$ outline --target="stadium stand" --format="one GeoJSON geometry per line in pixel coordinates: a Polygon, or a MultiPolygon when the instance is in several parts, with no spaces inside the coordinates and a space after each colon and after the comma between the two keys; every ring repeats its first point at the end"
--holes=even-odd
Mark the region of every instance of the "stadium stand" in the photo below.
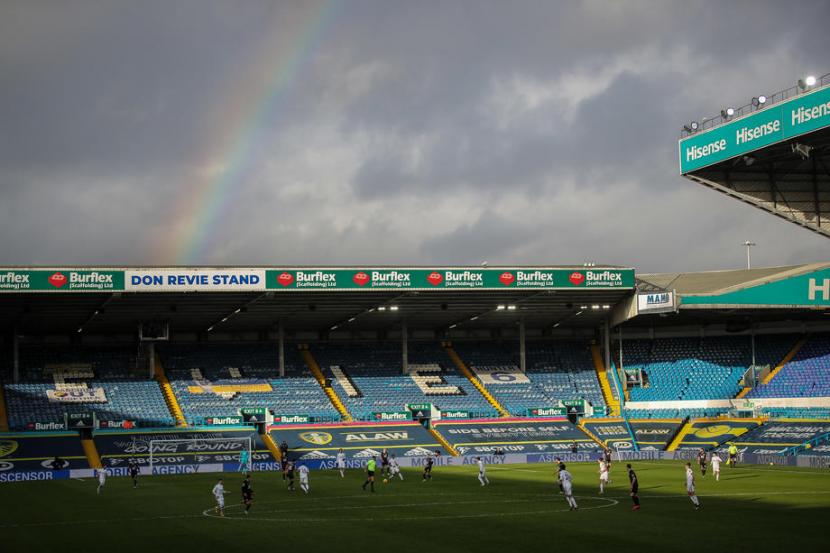
{"type": "MultiPolygon", "coordinates": [[[[806,342],[790,362],[785,365],[767,384],[761,384],[749,392],[745,397],[749,398],[798,397],[830,397],[830,349],[830,336],[824,334],[809,336],[806,342]]],[[[811,416],[798,414],[796,410],[788,410],[791,414],[780,414],[778,410],[773,410],[769,413],[778,416],[811,416]]]]}
{"type": "Polygon", "coordinates": [[[491,406],[465,378],[458,374],[444,351],[437,343],[414,342],[409,345],[408,355],[410,375],[402,375],[402,357],[400,345],[396,343],[347,344],[333,343],[313,344],[310,349],[327,378],[331,378],[332,385],[350,413],[358,420],[371,420],[373,412],[400,411],[409,403],[431,403],[442,410],[468,411],[474,417],[488,417],[496,415],[491,406]]]}
{"type": "MultiPolygon", "coordinates": [[[[630,388],[630,401],[666,401],[734,398],[740,390],[740,380],[752,361],[751,345],[747,337],[710,337],[706,338],[678,338],[647,340],[628,340],[624,342],[624,369],[641,368],[646,374],[648,385],[630,388]]],[[[756,337],[756,365],[774,365],[783,358],[798,338],[790,335],[756,337]]],[[[706,410],[702,412],[677,412],[661,413],[659,417],[696,416],[710,416],[715,413],[706,410]]],[[[632,416],[648,418],[646,413],[628,413],[632,416]]]]}
{"type": "Polygon", "coordinates": [[[170,426],[174,424],[157,382],[148,378],[145,370],[137,370],[136,363],[137,355],[134,346],[49,346],[23,347],[20,351],[21,382],[5,383],[5,391],[10,430],[30,430],[34,422],[63,422],[65,413],[95,413],[99,420],[130,420],[141,426],[170,426]]]}
{"type": "Polygon", "coordinates": [[[584,399],[593,404],[596,416],[605,415],[605,403],[592,359],[589,344],[578,341],[528,341],[526,348],[526,375],[520,372],[518,366],[518,348],[503,344],[490,342],[455,342],[454,348],[488,389],[512,415],[526,416],[528,409],[557,405],[560,400],[584,399]]]}
{"type": "Polygon", "coordinates": [[[202,424],[206,418],[237,415],[242,407],[268,407],[277,414],[308,414],[316,422],[339,421],[340,417],[307,368],[293,345],[285,347],[285,378],[278,377],[277,351],[274,344],[251,343],[245,344],[167,344],[159,348],[160,357],[171,385],[189,424],[202,424]]]}

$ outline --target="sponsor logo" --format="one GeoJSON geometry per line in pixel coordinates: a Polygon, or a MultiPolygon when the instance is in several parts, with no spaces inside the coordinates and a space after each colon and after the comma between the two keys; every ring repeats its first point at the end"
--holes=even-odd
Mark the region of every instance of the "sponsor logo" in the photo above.
{"type": "Polygon", "coordinates": [[[0,289],[8,289],[12,290],[21,289],[29,289],[31,285],[30,282],[30,275],[10,271],[6,273],[0,274],[0,289]]]}
{"type": "Polygon", "coordinates": [[[306,460],[315,459],[329,459],[334,458],[333,456],[317,450],[310,452],[301,456],[300,459],[306,460]]]}
{"type": "Polygon", "coordinates": [[[305,442],[320,446],[325,445],[331,442],[333,437],[330,433],[324,432],[312,431],[314,432],[307,432],[299,434],[299,437],[305,442]]]}
{"type": "Polygon", "coordinates": [[[14,467],[13,463],[6,461],[0,461],[0,471],[5,471],[12,470],[14,467]]]}
{"type": "Polygon", "coordinates": [[[374,419],[378,421],[406,421],[411,420],[411,415],[401,412],[375,412],[374,415],[374,419]]]}
{"type": "Polygon", "coordinates": [[[534,270],[536,271],[517,271],[516,275],[517,287],[550,287],[554,285],[553,273],[549,271],[534,270]]]}
{"type": "Polygon", "coordinates": [[[551,408],[539,408],[531,410],[531,415],[540,417],[553,416],[565,416],[565,409],[560,407],[553,407],[551,408]]]}
{"type": "Polygon", "coordinates": [[[380,456],[380,452],[376,450],[370,448],[366,448],[358,452],[353,456],[356,458],[368,458],[380,456]]]}
{"type": "Polygon", "coordinates": [[[290,286],[295,280],[293,275],[289,272],[284,272],[277,276],[277,282],[281,285],[285,287],[290,286]]]}
{"type": "Polygon", "coordinates": [[[334,272],[318,270],[316,271],[296,271],[296,288],[333,288],[337,286],[336,275],[334,272]]]}
{"type": "Polygon", "coordinates": [[[443,282],[444,278],[441,273],[437,271],[432,271],[427,277],[427,281],[433,286],[438,286],[443,282]]]}
{"type": "Polygon", "coordinates": [[[464,270],[466,271],[445,271],[444,274],[445,283],[446,287],[483,287],[484,283],[483,278],[483,273],[476,271],[464,270]]]}
{"type": "Polygon", "coordinates": [[[18,449],[18,442],[13,440],[0,440],[0,457],[6,457],[10,455],[18,449]]]}
{"type": "Polygon", "coordinates": [[[310,421],[310,417],[306,415],[278,415],[280,416],[275,416],[273,420],[275,424],[286,424],[309,423],[310,421]]]}
{"type": "Polygon", "coordinates": [[[515,282],[516,278],[514,274],[508,271],[506,271],[498,276],[500,282],[505,286],[510,286],[515,282]]]}
{"type": "Polygon", "coordinates": [[[616,287],[622,285],[622,273],[619,271],[603,270],[605,271],[593,271],[589,270],[585,272],[586,286],[616,287]]]}
{"type": "Polygon", "coordinates": [[[112,428],[133,429],[136,425],[135,421],[127,420],[116,421],[110,420],[103,420],[99,422],[99,428],[112,428]]]}
{"type": "Polygon", "coordinates": [[[465,411],[443,411],[440,416],[444,419],[466,419],[470,418],[469,412],[465,411]]]}
{"type": "Polygon", "coordinates": [[[404,456],[410,457],[415,456],[427,456],[432,455],[433,452],[428,449],[422,447],[418,447],[409,450],[404,453],[404,456]]]}
{"type": "Polygon", "coordinates": [[[224,417],[210,417],[205,420],[207,425],[234,425],[241,424],[242,418],[238,416],[228,416],[224,417]]]}
{"type": "Polygon", "coordinates": [[[56,288],[60,288],[64,286],[67,282],[67,277],[63,273],[57,272],[48,277],[48,281],[52,286],[56,288]]]}
{"type": "Polygon", "coordinates": [[[26,429],[29,430],[43,431],[58,430],[62,430],[66,429],[66,425],[64,423],[54,422],[49,422],[45,423],[39,422],[31,422],[26,424],[26,429]]]}
{"type": "Polygon", "coordinates": [[[345,434],[345,439],[347,442],[362,441],[360,442],[373,441],[377,442],[382,441],[404,441],[409,439],[408,433],[405,431],[399,431],[397,432],[379,432],[349,433],[345,434]]]}
{"type": "Polygon", "coordinates": [[[370,278],[368,274],[362,271],[353,274],[352,280],[358,285],[362,287],[370,281],[370,278]]]}
{"type": "Polygon", "coordinates": [[[403,272],[395,270],[389,271],[372,271],[371,278],[373,287],[398,287],[407,288],[411,286],[411,273],[407,272],[403,272]]]}
{"type": "Polygon", "coordinates": [[[694,432],[694,436],[701,438],[712,438],[727,435],[739,436],[747,431],[747,428],[737,428],[726,425],[713,425],[705,427],[699,429],[694,432]]]}
{"type": "Polygon", "coordinates": [[[579,272],[573,272],[568,278],[571,283],[576,286],[583,284],[586,276],[579,272]]]}

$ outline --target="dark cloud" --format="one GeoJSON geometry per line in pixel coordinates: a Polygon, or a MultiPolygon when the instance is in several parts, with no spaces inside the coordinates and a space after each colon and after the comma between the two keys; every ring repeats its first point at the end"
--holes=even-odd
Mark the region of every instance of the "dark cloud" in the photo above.
{"type": "Polygon", "coordinates": [[[825,71],[830,35],[825,32],[826,2],[819,1],[535,2],[296,2],[242,1],[52,2],[15,0],[0,4],[0,233],[0,263],[316,263],[550,263],[613,262],[653,271],[741,266],[741,240],[757,241],[756,263],[777,265],[825,258],[827,240],[679,178],[675,145],[681,124],[788,86],[805,73],[825,71]],[[197,258],[184,258],[181,228],[200,228],[192,245],[197,258]]]}

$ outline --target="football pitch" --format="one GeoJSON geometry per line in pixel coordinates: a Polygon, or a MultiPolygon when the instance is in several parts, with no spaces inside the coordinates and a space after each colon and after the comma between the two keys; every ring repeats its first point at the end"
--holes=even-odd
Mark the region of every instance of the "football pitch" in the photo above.
{"type": "Polygon", "coordinates": [[[363,472],[351,469],[342,479],[336,471],[312,471],[310,494],[288,491],[279,473],[253,473],[255,502],[247,517],[240,503],[241,474],[225,474],[226,516],[220,519],[213,511],[211,490],[219,474],[143,477],[135,490],[129,478],[109,478],[103,495],[97,495],[95,479],[0,484],[0,529],[4,551],[195,551],[344,551],[373,550],[510,552],[564,549],[630,551],[769,551],[823,549],[827,543],[827,521],[830,514],[830,471],[758,466],[724,468],[719,482],[696,471],[701,510],[695,511],[685,493],[684,467],[681,462],[633,462],[640,481],[641,510],[632,513],[624,464],[613,464],[612,483],[604,496],[599,496],[596,464],[570,464],[580,511],[570,512],[555,483],[555,468],[551,465],[504,465],[487,467],[491,486],[480,487],[475,466],[436,467],[433,480],[422,484],[419,470],[404,469],[404,481],[376,482],[376,493],[362,492],[363,472]]]}

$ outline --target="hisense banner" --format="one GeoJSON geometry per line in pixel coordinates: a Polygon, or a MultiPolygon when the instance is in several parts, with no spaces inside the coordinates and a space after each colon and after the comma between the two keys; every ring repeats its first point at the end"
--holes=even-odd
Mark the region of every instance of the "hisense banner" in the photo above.
{"type": "Polygon", "coordinates": [[[772,144],[808,133],[830,125],[830,87],[825,87],[757,111],[708,131],[694,134],[679,141],[680,174],[684,174],[734,157],[746,154],[772,144]]]}

